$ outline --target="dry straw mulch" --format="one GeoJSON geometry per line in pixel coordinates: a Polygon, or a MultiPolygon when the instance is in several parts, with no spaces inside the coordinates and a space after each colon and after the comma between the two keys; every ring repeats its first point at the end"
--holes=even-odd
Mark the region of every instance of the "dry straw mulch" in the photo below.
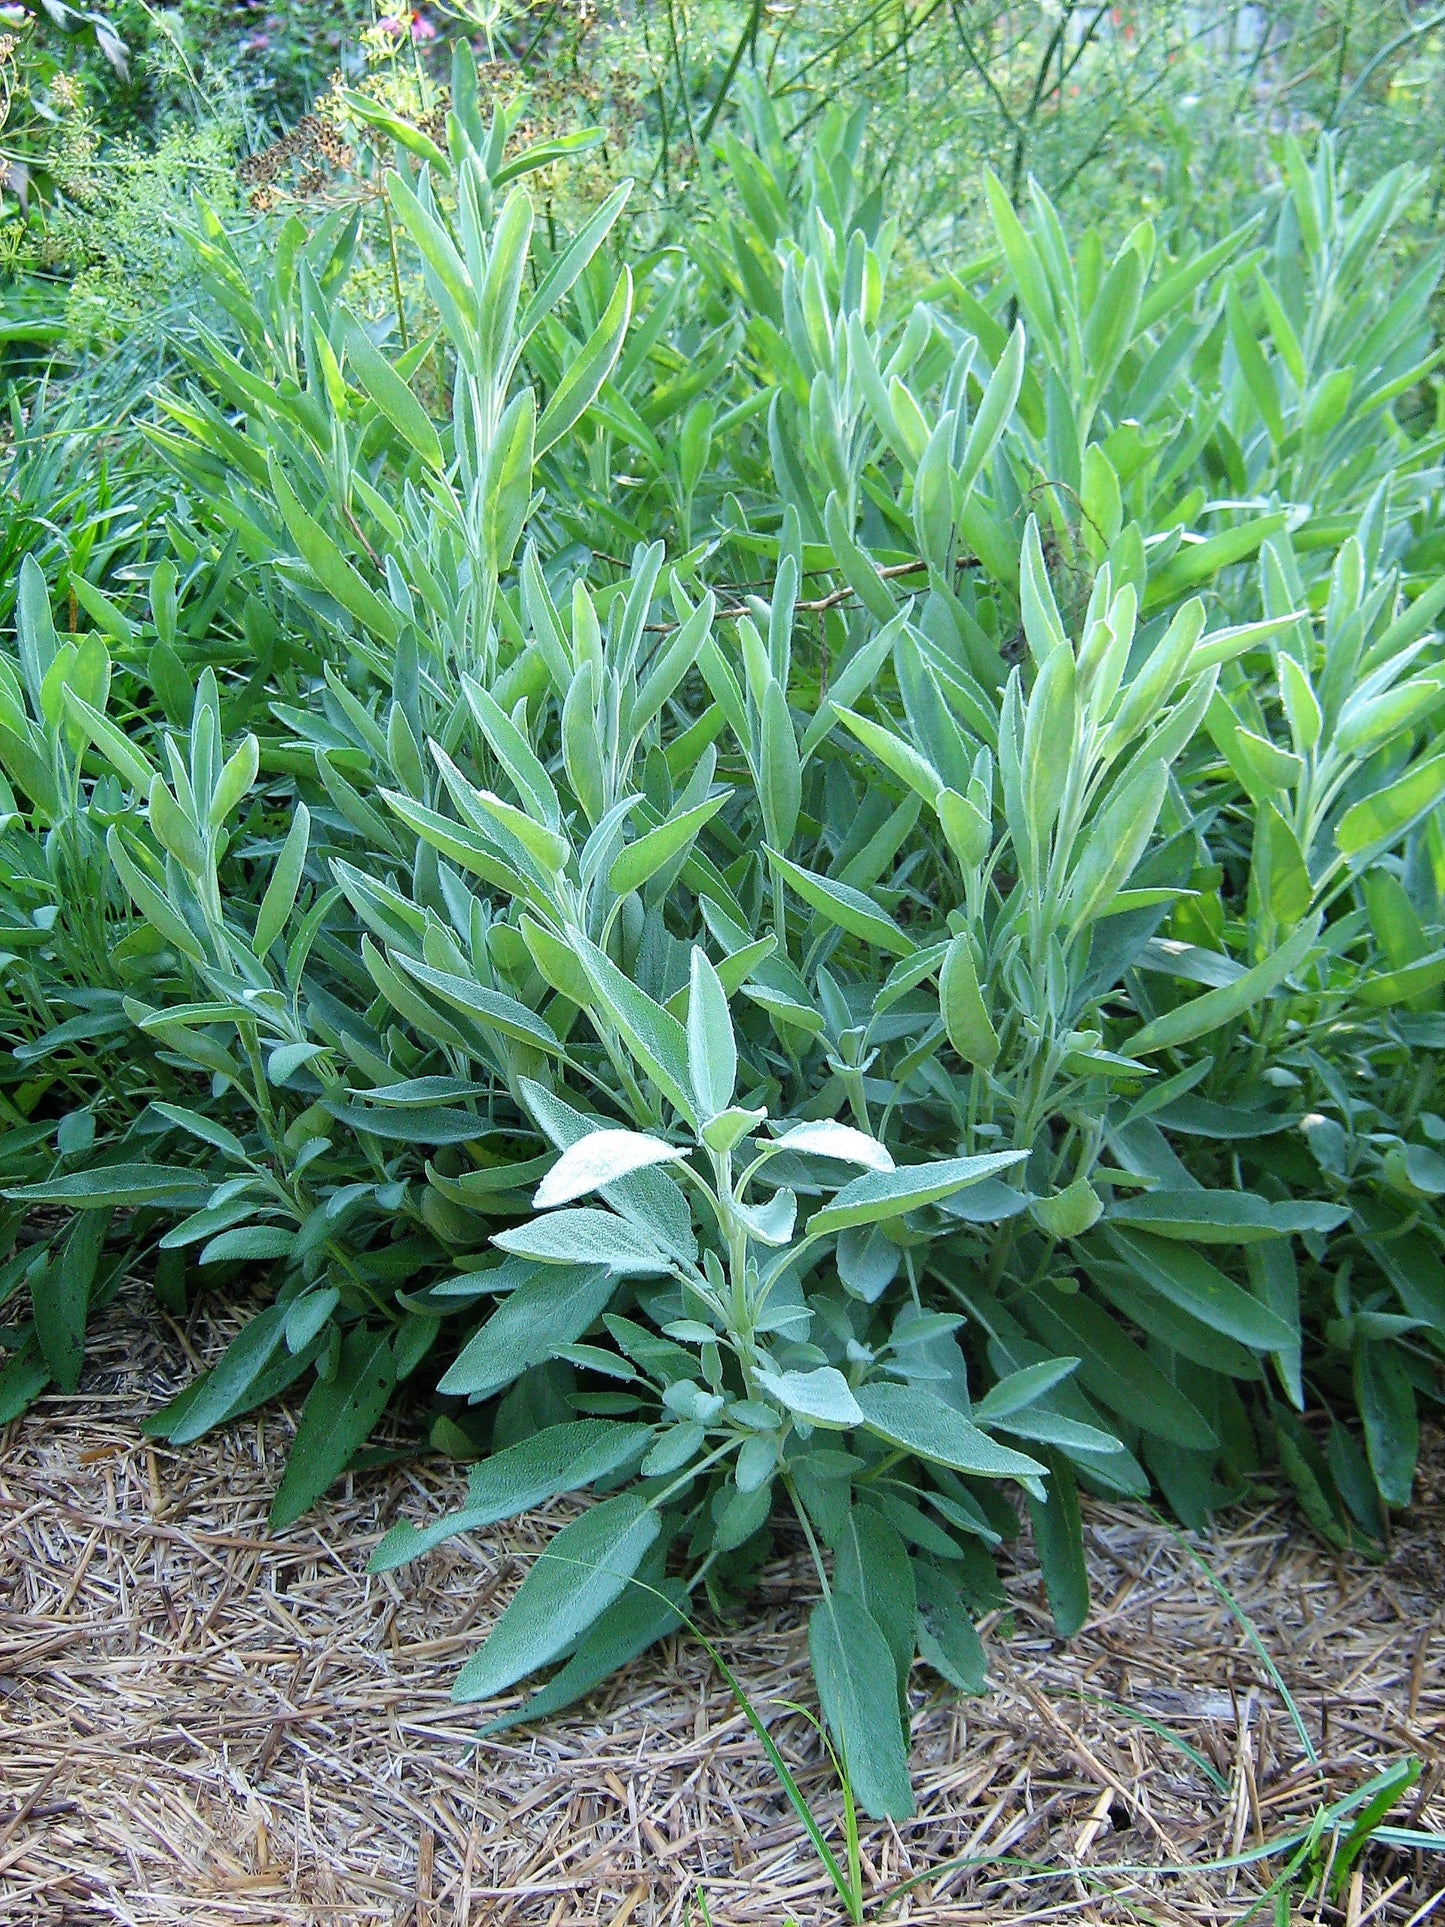
{"type": "MultiPolygon", "coordinates": [[[[456,1498],[458,1474],[426,1461],[349,1479],[309,1518],[273,1537],[263,1523],[295,1413],[271,1411],[177,1454],[147,1444],[137,1422],[229,1333],[197,1317],[183,1334],[140,1296],[113,1306],[80,1394],[51,1400],[0,1437],[0,1922],[282,1927],[283,1923],[681,1927],[701,1890],[717,1925],[842,1919],[817,1862],[724,1683],[686,1635],[667,1643],[573,1716],[469,1750],[476,1714],[449,1703],[448,1684],[557,1520],[533,1516],[383,1579],[365,1576],[367,1552],[398,1515],[420,1520],[456,1498]]],[[[1230,1519],[1199,1549],[1245,1611],[1295,1696],[1322,1762],[1317,1773],[1247,1636],[1179,1543],[1142,1512],[1094,1505],[1087,1516],[1096,1612],[1067,1649],[1054,1640],[1026,1540],[1007,1578],[1014,1625],[988,1634],[996,1690],[983,1700],[951,1701],[921,1667],[915,1676],[917,1819],[866,1829],[864,1866],[874,1892],[915,1874],[927,1876],[878,1917],[923,1924],[1034,1920],[1238,1922],[1267,1875],[1201,1871],[1208,1862],[1282,1833],[1389,1763],[1415,1753],[1426,1777],[1394,1822],[1445,1828],[1445,1453],[1435,1441],[1421,1499],[1382,1569],[1328,1557],[1282,1507],[1230,1519]],[[997,1855],[985,1869],[943,1871],[953,1857],[997,1855]]],[[[836,1820],[840,1800],[809,1726],[780,1703],[810,1698],[803,1639],[809,1589],[795,1561],[773,1566],[754,1612],[719,1638],[818,1810],[836,1820]]],[[[1325,1923],[1445,1922],[1445,1865],[1377,1851],[1325,1923]]]]}

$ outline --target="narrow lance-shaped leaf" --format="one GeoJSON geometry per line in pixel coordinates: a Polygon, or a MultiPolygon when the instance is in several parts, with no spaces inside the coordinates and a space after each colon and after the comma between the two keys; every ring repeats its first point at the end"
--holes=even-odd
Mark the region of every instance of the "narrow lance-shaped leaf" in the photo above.
{"type": "Polygon", "coordinates": [[[616,1274],[601,1263],[579,1261],[564,1267],[539,1263],[532,1278],[507,1294],[491,1317],[470,1340],[439,1382],[439,1390],[446,1394],[467,1396],[474,1402],[496,1393],[533,1366],[557,1356],[562,1349],[580,1339],[607,1309],[616,1291],[616,1274]]]}
{"type": "Polygon", "coordinates": [[[400,633],[400,620],[395,610],[371,588],[328,533],[306,512],[273,452],[268,458],[271,486],[288,531],[319,586],[341,606],[385,642],[394,645],[400,633]]]}
{"type": "Polygon", "coordinates": [[[869,1429],[892,1443],[955,1470],[986,1478],[1015,1478],[1029,1491],[1041,1492],[1045,1467],[1034,1459],[999,1444],[942,1399],[920,1388],[876,1380],[859,1388],[856,1397],[869,1429]]]}
{"type": "Polygon", "coordinates": [[[1300,925],[1277,951],[1230,984],[1204,993],[1142,1027],[1127,1043],[1128,1052],[1136,1057],[1183,1044],[1214,1030],[1251,1009],[1303,964],[1316,940],[1320,922],[1316,915],[1300,925]]]}
{"type": "Polygon", "coordinates": [[[632,284],[630,269],[624,267],[602,318],[582,352],[573,359],[537,423],[535,449],[539,459],[572,428],[599,394],[619,355],[631,316],[632,284]]]}
{"type": "Polygon", "coordinates": [[[690,847],[703,827],[723,806],[732,792],[723,792],[657,826],[623,848],[610,867],[608,878],[609,887],[621,896],[639,889],[681,852],[690,847]]]}
{"type": "Polygon", "coordinates": [[[377,348],[361,324],[349,315],[346,337],[346,355],[360,385],[386,419],[432,470],[440,471],[445,464],[438,431],[407,384],[377,348]]]}
{"type": "Polygon", "coordinates": [[[713,965],[700,947],[695,946],[691,952],[689,994],[686,1034],[690,1082],[700,1117],[707,1119],[724,1112],[731,1104],[736,1086],[737,1050],[726,994],[713,965]]]}
{"type": "Polygon", "coordinates": [[[310,814],[304,803],[298,802],[290,829],[276,860],[258,913],[253,942],[254,954],[263,958],[284,929],[294,906],[309,846],[310,814]]]}
{"type": "Polygon", "coordinates": [[[1014,328],[989,380],[970,429],[957,476],[965,500],[979,475],[991,458],[1017,403],[1025,366],[1025,339],[1022,324],[1018,323],[1014,328]]]}
{"type": "Polygon", "coordinates": [[[690,1086],[686,1033],[677,1018],[638,989],[604,952],[577,931],[573,939],[602,1011],[615,1024],[653,1081],[684,1118],[696,1128],[699,1121],[690,1086]]]}
{"type": "Polygon", "coordinates": [[[814,1213],[807,1226],[812,1236],[897,1217],[948,1197],[1022,1163],[1028,1153],[1010,1151],[901,1167],[888,1171],[871,1171],[839,1190],[832,1202],[814,1213]]]}
{"type": "Polygon", "coordinates": [[[823,1711],[842,1757],[842,1764],[859,1803],[872,1818],[906,1819],[914,1812],[905,1737],[899,1716],[892,1657],[884,1634],[860,1599],[834,1589],[814,1610],[809,1623],[809,1650],[823,1711]]]}
{"type": "Polygon", "coordinates": [[[538,1558],[480,1651],[464,1666],[453,1687],[452,1698],[465,1702],[495,1697],[564,1652],[624,1590],[660,1529],[657,1514],[638,1493],[624,1493],[599,1503],[561,1529],[538,1558]]]}
{"type": "Polygon", "coordinates": [[[1070,1638],[1082,1628],[1089,1611],[1089,1586],[1076,1484],[1071,1467],[1058,1452],[1043,1449],[1050,1476],[1047,1499],[1029,1498],[1034,1538],[1057,1631],[1061,1638],[1070,1638]]]}
{"type": "Polygon", "coordinates": [[[685,1155],[681,1149],[642,1133],[629,1130],[604,1128],[581,1138],[565,1150],[539,1186],[533,1198],[533,1208],[540,1211],[568,1203],[631,1173],[658,1164],[680,1161],[685,1155]]]}
{"type": "Polygon", "coordinates": [[[395,1385],[396,1373],[388,1331],[356,1324],[344,1339],[334,1374],[315,1383],[303,1410],[283,1478],[271,1508],[270,1521],[273,1529],[291,1523],[310,1507],[342,1472],[381,1415],[395,1385]]]}
{"type": "Polygon", "coordinates": [[[551,1265],[600,1265],[620,1276],[662,1275],[671,1270],[671,1263],[661,1250],[625,1219],[591,1207],[553,1211],[497,1235],[493,1242],[498,1248],[551,1265]]]}
{"type": "Polygon", "coordinates": [[[465,1508],[423,1529],[404,1522],[390,1529],[369,1559],[368,1570],[377,1573],[394,1569],[462,1532],[478,1530],[531,1509],[564,1492],[575,1491],[637,1462],[654,1436],[652,1427],[589,1419],[551,1426],[477,1464],[471,1471],[465,1508]]]}
{"type": "Polygon", "coordinates": [[[910,955],[915,947],[914,942],[861,891],[803,868],[769,848],[766,853],[803,900],[827,920],[862,940],[890,954],[910,955]]]}
{"type": "Polygon", "coordinates": [[[950,1043],[964,1061],[984,1071],[992,1069],[999,1056],[1000,1042],[981,993],[970,939],[966,933],[961,933],[950,941],[939,974],[940,1011],[950,1043]]]}

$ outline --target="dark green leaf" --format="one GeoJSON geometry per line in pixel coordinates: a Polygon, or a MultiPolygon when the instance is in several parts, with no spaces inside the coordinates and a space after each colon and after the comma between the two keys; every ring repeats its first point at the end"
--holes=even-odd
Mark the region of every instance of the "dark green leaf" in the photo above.
{"type": "Polygon", "coordinates": [[[872,1818],[906,1819],[914,1812],[905,1732],[900,1720],[894,1658],[885,1635],[860,1600],[835,1588],[814,1610],[809,1620],[809,1650],[821,1705],[857,1801],[872,1818]]]}
{"type": "Polygon", "coordinates": [[[959,1691],[977,1696],[987,1690],[987,1658],[969,1609],[959,1590],[956,1568],[952,1571],[927,1557],[913,1560],[913,1570],[917,1604],[917,1639],[920,1656],[959,1691]]]}
{"type": "Polygon", "coordinates": [[[1287,1350],[1296,1335],[1268,1306],[1228,1278],[1191,1246],[1141,1232],[1105,1228],[1108,1241],[1142,1281],[1204,1324],[1253,1349],[1263,1351],[1287,1350]]]}
{"type": "Polygon", "coordinates": [[[285,1527],[303,1514],[345,1470],[385,1408],[397,1379],[389,1332],[357,1324],[344,1337],[336,1367],[330,1378],[317,1380],[306,1400],[283,1478],[268,1515],[273,1528],[285,1527]]]}
{"type": "Polygon", "coordinates": [[[834,1592],[857,1598],[883,1633],[896,1666],[900,1708],[907,1715],[907,1682],[915,1651],[916,1609],[912,1568],[899,1533],[871,1505],[856,1503],[850,1508],[846,1525],[834,1545],[834,1592]]]}
{"type": "Polygon", "coordinates": [[[1088,1615],[1089,1589],[1078,1500],[1072,1469],[1058,1452],[1045,1452],[1050,1475],[1048,1498],[1042,1505],[1036,1498],[1029,1499],[1034,1538],[1057,1631],[1061,1637],[1068,1638],[1080,1630],[1088,1615]]]}

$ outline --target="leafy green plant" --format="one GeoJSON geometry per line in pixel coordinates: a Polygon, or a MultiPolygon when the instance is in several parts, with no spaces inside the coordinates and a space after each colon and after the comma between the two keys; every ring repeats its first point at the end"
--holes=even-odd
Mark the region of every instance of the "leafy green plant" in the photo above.
{"type": "Polygon", "coordinates": [[[865,1811],[907,1814],[909,1678],[917,1654],[958,1691],[985,1688],[976,1618],[1000,1597],[989,1553],[1016,1532],[1023,1493],[1061,1632],[1089,1611],[1078,1493],[1164,1494],[1192,1525],[1277,1461],[1329,1536],[1376,1546],[1413,1477],[1417,1401],[1438,1402],[1445,1346],[1434,1093],[1441,945],[1440,580],[1428,513],[1440,443],[1400,408],[1429,372],[1430,261],[1400,286],[1366,272],[1413,192],[1403,174],[1352,200],[1328,143],[1214,246],[1172,258],[1145,222],[1108,257],[1094,233],[1071,246],[1051,201],[990,188],[997,259],[915,298],[857,118],[829,117],[797,163],[757,102],[752,145],[725,139],[713,220],[643,251],[620,183],[561,232],[530,198],[586,139],[520,146],[516,104],[485,117],[468,50],[454,57],[445,137],[397,126],[394,166],[311,228],[289,215],[257,257],[202,203],[195,246],[219,322],[193,340],[148,439],[176,477],[163,554],[71,560],[69,630],[58,629],[40,562],[21,568],[16,663],[0,687],[20,1051],[64,1073],[19,1104],[10,1202],[78,1212],[52,1257],[25,1256],[33,1320],[13,1330],[12,1403],[75,1370],[108,1220],[166,1253],[165,1290],[259,1272],[272,1295],[216,1365],[150,1423],[178,1445],[293,1385],[306,1397],[272,1522],[293,1520],[351,1463],[399,1386],[427,1387],[433,1444],[474,1464],[459,1513],[387,1536],[378,1566],[588,1488],[455,1686],[488,1702],[557,1667],[501,1724],[564,1707],[678,1623],[694,1595],[722,1609],[746,1592],[780,1525],[802,1535],[817,1570],[809,1649],[831,1743],[865,1811]]]}

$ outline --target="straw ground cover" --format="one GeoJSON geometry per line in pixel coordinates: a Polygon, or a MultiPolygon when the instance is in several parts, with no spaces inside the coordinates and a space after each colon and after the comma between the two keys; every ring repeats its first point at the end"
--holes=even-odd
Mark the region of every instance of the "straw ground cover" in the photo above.
{"type": "MultiPolygon", "coordinates": [[[[700,1893],[717,1924],[840,1919],[822,1871],[722,1680],[695,1641],[670,1639],[569,1716],[466,1750],[476,1719],[447,1698],[448,1678],[480,1643],[557,1517],[542,1514],[450,1546],[421,1570],[367,1579],[366,1557],[397,1513],[420,1518],[447,1504],[449,1479],[419,1460],[357,1475],[305,1520],[273,1535],[264,1520],[296,1408],[272,1408],[179,1453],[144,1439],[139,1420],[230,1337],[235,1313],[160,1326],[139,1293],[126,1290],[105,1317],[81,1392],[47,1400],[4,1433],[0,1533],[0,1920],[240,1927],[311,1923],[681,1923],[700,1893]]],[[[1297,1532],[1286,1505],[1265,1503],[1222,1519],[1197,1547],[1248,1617],[1295,1699],[1320,1760],[1311,1768],[1286,1708],[1242,1628],[1174,1537],[1139,1508],[1095,1503],[1084,1514],[1095,1611],[1067,1647],[1054,1638],[1032,1549],[1022,1543],[1003,1576],[1013,1635],[992,1615],[983,1625],[994,1690],[986,1698],[947,1702],[914,1679],[916,1819],[864,1828],[863,1864],[869,1900],[913,1875],[925,1876],[877,1917],[933,1924],[1038,1919],[1236,1922],[1279,1867],[1191,1871],[1307,1825],[1316,1809],[1412,1754],[1426,1774],[1390,1820],[1445,1827],[1444,1440],[1427,1438],[1420,1499],[1381,1566],[1330,1554],[1297,1532]],[[973,1871],[935,1872],[957,1855],[980,1858],[973,1871]]],[[[784,1703],[806,1698],[808,1583],[799,1548],[781,1545],[746,1619],[712,1628],[826,1824],[836,1830],[840,1800],[813,1733],[784,1703]]],[[[1443,1893],[1439,1864],[1375,1848],[1322,1921],[1423,1922],[1443,1893]]]]}

